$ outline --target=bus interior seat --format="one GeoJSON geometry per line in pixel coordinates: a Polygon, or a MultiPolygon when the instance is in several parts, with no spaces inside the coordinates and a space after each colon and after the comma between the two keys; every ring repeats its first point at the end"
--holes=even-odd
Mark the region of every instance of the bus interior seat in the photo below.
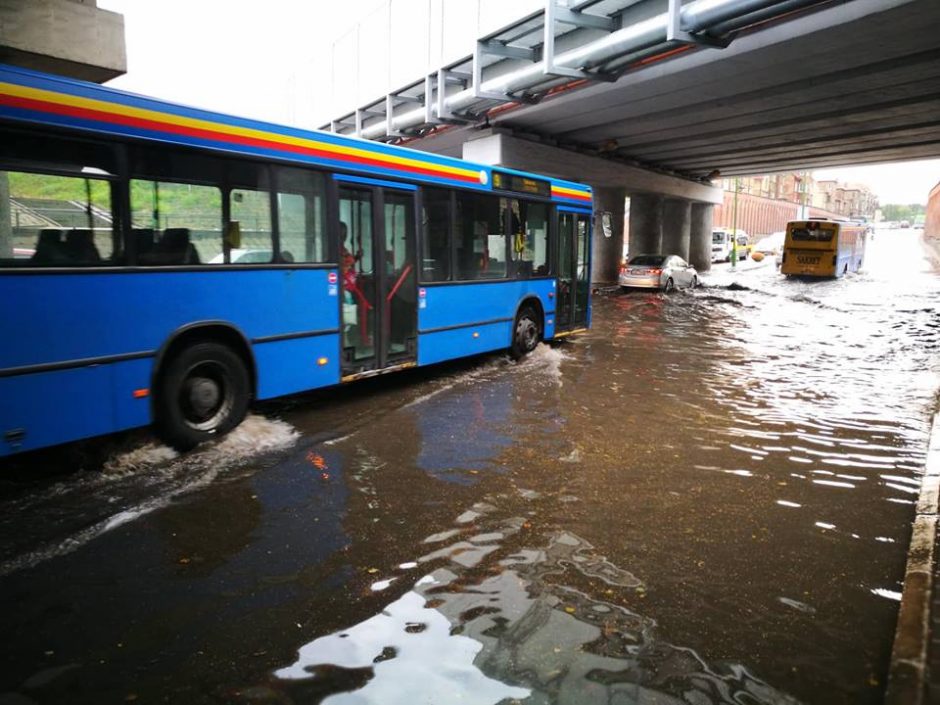
{"type": "Polygon", "coordinates": [[[58,229],[41,229],[38,234],[35,250],[31,258],[32,262],[39,265],[46,265],[65,264],[69,262],[70,258],[63,240],[63,231],[58,229]]]}
{"type": "Polygon", "coordinates": [[[516,263],[515,270],[516,277],[527,278],[533,276],[533,262],[526,260],[521,260],[516,263]]]}
{"type": "Polygon", "coordinates": [[[200,259],[198,253],[190,240],[190,230],[186,228],[167,228],[154,248],[157,261],[155,263],[163,265],[175,265],[200,264],[200,259]]]}
{"type": "Polygon", "coordinates": [[[153,251],[154,247],[154,231],[150,228],[134,228],[132,232],[136,250],[137,261],[141,264],[152,264],[153,251]]]}
{"type": "Polygon", "coordinates": [[[65,248],[71,262],[82,264],[96,264],[101,262],[101,258],[93,239],[93,231],[89,229],[74,229],[66,232],[65,248]]]}
{"type": "Polygon", "coordinates": [[[506,263],[492,257],[489,257],[485,273],[486,278],[502,278],[506,276],[506,263]]]}

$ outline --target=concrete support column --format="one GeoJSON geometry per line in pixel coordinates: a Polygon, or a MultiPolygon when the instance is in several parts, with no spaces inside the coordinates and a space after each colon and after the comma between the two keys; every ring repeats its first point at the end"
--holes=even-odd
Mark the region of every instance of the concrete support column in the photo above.
{"type": "Polygon", "coordinates": [[[631,197],[629,229],[629,252],[630,256],[642,254],[660,254],[662,244],[663,204],[663,197],[654,195],[638,194],[631,197]]]}
{"type": "Polygon", "coordinates": [[[70,1],[66,0],[19,0],[11,2],[0,2],[0,53],[4,63],[90,81],[102,83],[125,73],[127,69],[124,21],[123,15],[98,8],[95,0],[70,1]]]}
{"type": "Polygon", "coordinates": [[[691,202],[679,199],[667,199],[664,204],[663,212],[662,241],[662,253],[667,255],[674,254],[679,256],[688,261],[689,257],[691,217],[691,202]]]}
{"type": "Polygon", "coordinates": [[[689,262],[700,272],[708,272],[711,268],[711,236],[713,221],[713,205],[707,204],[694,203],[691,207],[691,228],[689,262]]]}
{"type": "Polygon", "coordinates": [[[609,283],[617,281],[620,261],[622,257],[624,240],[624,210],[626,193],[624,188],[608,187],[595,187],[593,191],[595,202],[595,220],[592,239],[592,262],[591,281],[597,283],[609,283]],[[605,225],[605,213],[609,227],[609,237],[605,225]]]}

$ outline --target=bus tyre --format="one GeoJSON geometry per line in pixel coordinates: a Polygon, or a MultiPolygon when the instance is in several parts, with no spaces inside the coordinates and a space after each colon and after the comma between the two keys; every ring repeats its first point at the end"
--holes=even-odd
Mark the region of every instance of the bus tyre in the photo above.
{"type": "Polygon", "coordinates": [[[225,434],[239,424],[246,415],[250,397],[250,379],[244,360],[229,347],[216,342],[200,342],[184,349],[167,362],[158,380],[155,398],[155,425],[157,433],[163,441],[178,451],[188,451],[203,442],[225,434]]]}
{"type": "Polygon", "coordinates": [[[517,315],[513,327],[513,335],[510,354],[513,359],[518,360],[534,350],[540,341],[541,335],[540,316],[531,306],[524,306],[517,315]]]}

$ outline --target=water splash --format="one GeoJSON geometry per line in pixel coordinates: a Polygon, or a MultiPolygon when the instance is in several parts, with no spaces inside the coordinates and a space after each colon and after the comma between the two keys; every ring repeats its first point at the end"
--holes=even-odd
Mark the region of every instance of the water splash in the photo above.
{"type": "Polygon", "coordinates": [[[559,386],[563,385],[561,366],[563,362],[571,360],[571,357],[560,348],[543,343],[540,344],[519,363],[519,367],[527,372],[537,370],[542,373],[550,380],[559,386]]]}
{"type": "Polygon", "coordinates": [[[18,533],[10,534],[12,543],[0,545],[0,576],[36,566],[48,560],[71,553],[99,537],[166,506],[176,499],[209,485],[225,472],[253,457],[290,447],[301,435],[288,423],[250,414],[243,423],[218,442],[206,444],[187,454],[181,455],[167,447],[150,441],[136,448],[119,452],[106,460],[100,471],[58,482],[46,490],[29,498],[29,512],[22,504],[6,506],[7,514],[17,516],[18,533]],[[16,542],[21,535],[33,537],[30,549],[22,550],[16,542]],[[49,515],[61,516],[58,523],[48,522],[49,515]],[[62,518],[60,506],[68,506],[69,514],[62,518]]]}
{"type": "Polygon", "coordinates": [[[145,445],[115,455],[107,459],[102,468],[102,474],[107,477],[116,478],[134,474],[176,459],[179,455],[174,449],[154,443],[146,443],[145,445]]]}

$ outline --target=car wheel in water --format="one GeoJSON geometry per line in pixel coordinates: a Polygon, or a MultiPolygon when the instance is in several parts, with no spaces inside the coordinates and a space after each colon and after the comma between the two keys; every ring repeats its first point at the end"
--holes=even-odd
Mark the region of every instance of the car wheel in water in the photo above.
{"type": "Polygon", "coordinates": [[[524,306],[519,312],[514,322],[512,342],[510,352],[512,358],[518,360],[534,350],[538,344],[541,337],[540,317],[532,306],[524,306]]]}
{"type": "Polygon", "coordinates": [[[675,291],[675,283],[671,277],[667,279],[664,288],[664,292],[669,293],[675,291]]]}
{"type": "Polygon", "coordinates": [[[242,358],[226,345],[213,342],[200,342],[185,348],[167,362],[157,382],[155,398],[155,428],[160,438],[178,451],[188,451],[203,442],[225,434],[239,424],[246,415],[250,399],[250,382],[248,370],[242,358]]]}
{"type": "Polygon", "coordinates": [[[698,280],[697,276],[693,275],[691,282],[691,288],[693,289],[698,288],[699,284],[699,280],[698,280]]]}

